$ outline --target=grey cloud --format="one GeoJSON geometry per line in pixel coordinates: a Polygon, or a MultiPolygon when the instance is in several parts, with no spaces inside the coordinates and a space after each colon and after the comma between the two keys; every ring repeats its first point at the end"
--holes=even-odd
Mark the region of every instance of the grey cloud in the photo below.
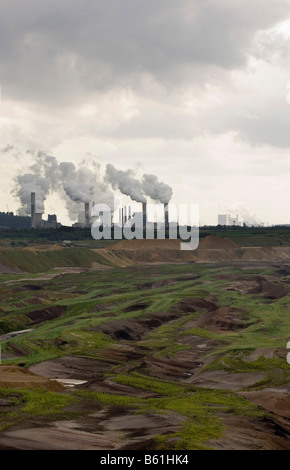
{"type": "Polygon", "coordinates": [[[142,82],[141,76],[148,74],[164,84],[175,87],[177,83],[189,83],[198,79],[197,68],[215,66],[227,69],[244,65],[246,61],[246,54],[257,31],[272,26],[289,14],[289,2],[285,0],[267,0],[267,6],[263,0],[244,0],[238,3],[231,0],[214,1],[157,0],[115,0],[107,1],[71,0],[38,2],[34,0],[12,1],[0,4],[0,44],[5,44],[0,53],[2,68],[1,79],[8,97],[39,103],[67,105],[83,98],[83,94],[91,91],[107,89],[116,86],[136,86],[142,82]]]}
{"type": "Polygon", "coordinates": [[[6,153],[11,151],[14,150],[14,146],[9,144],[1,150],[1,153],[6,153]]]}

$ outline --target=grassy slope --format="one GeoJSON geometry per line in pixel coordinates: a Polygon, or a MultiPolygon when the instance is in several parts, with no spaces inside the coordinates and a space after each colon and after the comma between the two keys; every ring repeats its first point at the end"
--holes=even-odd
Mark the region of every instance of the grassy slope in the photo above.
{"type": "Polygon", "coordinates": [[[48,271],[55,267],[74,267],[74,266],[86,268],[90,268],[93,262],[95,262],[106,265],[111,265],[111,263],[98,253],[87,248],[77,247],[46,250],[31,250],[23,248],[0,249],[0,264],[9,268],[30,273],[38,273],[48,271]]]}

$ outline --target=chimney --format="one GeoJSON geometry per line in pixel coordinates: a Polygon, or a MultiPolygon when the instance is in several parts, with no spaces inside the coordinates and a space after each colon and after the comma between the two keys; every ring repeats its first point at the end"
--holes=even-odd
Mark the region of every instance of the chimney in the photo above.
{"type": "Polygon", "coordinates": [[[129,206],[128,211],[128,217],[130,220],[132,216],[131,211],[131,206],[129,206]]]}
{"type": "Polygon", "coordinates": [[[122,224],[122,210],[123,209],[119,208],[119,223],[122,224]]]}
{"type": "Polygon", "coordinates": [[[122,226],[124,223],[124,210],[122,206],[122,226]]]}
{"type": "Polygon", "coordinates": [[[165,230],[168,230],[169,228],[169,216],[168,203],[164,203],[164,216],[165,230]]]}
{"type": "Polygon", "coordinates": [[[35,213],[35,228],[42,228],[42,213],[35,213]]]}
{"type": "Polygon", "coordinates": [[[32,192],[31,195],[31,228],[36,228],[35,211],[35,192],[32,192]]]}
{"type": "Polygon", "coordinates": [[[125,206],[124,209],[124,223],[128,222],[127,221],[127,206],[125,206]]]}
{"type": "Polygon", "coordinates": [[[146,228],[147,222],[147,203],[142,203],[143,220],[143,230],[147,229],[146,228]]]}
{"type": "Polygon", "coordinates": [[[89,212],[89,203],[85,203],[85,226],[88,227],[89,225],[89,219],[90,221],[89,212]]]}

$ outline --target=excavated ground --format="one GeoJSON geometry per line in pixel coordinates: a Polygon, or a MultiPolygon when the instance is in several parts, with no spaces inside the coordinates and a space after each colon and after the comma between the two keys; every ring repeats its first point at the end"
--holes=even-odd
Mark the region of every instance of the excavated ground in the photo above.
{"type": "MultiPolygon", "coordinates": [[[[107,335],[116,342],[100,352],[97,358],[68,355],[36,364],[27,369],[23,367],[0,366],[0,387],[43,387],[53,391],[68,391],[67,381],[75,381],[75,389],[110,393],[144,399],[158,397],[156,392],[114,382],[113,377],[108,376],[108,371],[115,365],[120,373],[138,372],[150,377],[169,381],[175,384],[189,384],[204,389],[226,390],[234,392],[256,404],[270,415],[261,419],[220,412],[219,417],[226,428],[224,435],[220,440],[212,439],[208,444],[215,449],[229,449],[290,450],[290,384],[256,390],[248,390],[266,378],[264,370],[241,373],[224,370],[201,370],[220,355],[209,354],[221,344],[217,335],[238,334],[248,325],[243,309],[221,304],[214,294],[208,296],[180,298],[168,311],[160,311],[132,318],[117,319],[109,309],[116,307],[116,302],[98,304],[94,311],[104,311],[105,322],[93,330],[107,335]],[[183,323],[177,345],[189,347],[178,351],[174,355],[157,353],[147,341],[158,327],[185,319],[191,314],[191,318],[183,323]],[[217,336],[211,338],[185,334],[191,328],[202,329],[217,336]],[[193,314],[203,312],[195,318],[193,314]]],[[[48,417],[35,417],[16,424],[0,433],[0,449],[149,449],[154,448],[154,436],[178,431],[185,418],[175,412],[136,414],[136,410],[117,406],[109,406],[105,408],[89,399],[70,406],[76,417],[63,420],[53,420],[48,417]]],[[[251,269],[276,267],[275,275],[249,275],[216,273],[216,278],[225,281],[222,289],[248,295],[258,295],[267,302],[282,299],[290,293],[290,282],[284,277],[290,275],[290,247],[247,248],[241,253],[240,248],[230,240],[206,237],[195,253],[180,252],[177,241],[171,240],[161,246],[160,241],[142,240],[134,245],[123,241],[106,250],[109,257],[114,257],[125,263],[163,263],[168,261],[185,262],[189,259],[199,263],[210,262],[219,267],[235,264],[243,269],[251,269]]],[[[171,286],[175,283],[199,279],[199,275],[191,274],[170,279],[138,283],[137,289],[146,291],[171,286]]],[[[65,312],[65,307],[58,306],[37,309],[27,315],[35,324],[61,317],[65,312]]],[[[243,360],[251,362],[262,356],[272,359],[276,353],[273,348],[258,348],[243,360]]],[[[122,310],[126,313],[141,311],[149,306],[145,301],[132,304],[122,310]]],[[[0,411],[13,412],[13,404],[8,400],[0,399],[0,411]]],[[[35,279],[21,288],[36,293],[39,289],[35,279]]],[[[11,343],[18,357],[27,353],[11,343]]],[[[113,292],[123,294],[124,288],[113,292]]]]}

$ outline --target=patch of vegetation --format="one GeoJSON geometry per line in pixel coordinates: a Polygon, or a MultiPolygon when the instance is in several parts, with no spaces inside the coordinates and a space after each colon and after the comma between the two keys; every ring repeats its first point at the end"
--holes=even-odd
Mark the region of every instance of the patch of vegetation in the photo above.
{"type": "Polygon", "coordinates": [[[67,416],[66,408],[73,403],[76,402],[76,397],[68,394],[53,392],[43,389],[17,389],[17,391],[10,387],[11,388],[0,388],[0,398],[4,398],[9,402],[8,406],[1,407],[0,412],[0,432],[18,423],[20,423],[26,420],[28,416],[41,417],[45,417],[43,416],[62,418],[67,416]]]}
{"type": "Polygon", "coordinates": [[[119,374],[113,379],[115,383],[116,382],[121,384],[143,389],[162,395],[169,396],[174,396],[184,392],[184,387],[165,381],[160,380],[134,372],[129,376],[119,374]]]}
{"type": "Polygon", "coordinates": [[[226,370],[232,373],[244,373],[262,371],[269,371],[277,369],[289,371],[289,366],[285,360],[281,358],[276,357],[272,358],[266,358],[262,355],[256,360],[251,362],[247,362],[243,360],[243,353],[244,352],[240,351],[236,353],[232,352],[222,356],[217,359],[212,361],[209,365],[203,368],[203,370],[226,370]]]}

